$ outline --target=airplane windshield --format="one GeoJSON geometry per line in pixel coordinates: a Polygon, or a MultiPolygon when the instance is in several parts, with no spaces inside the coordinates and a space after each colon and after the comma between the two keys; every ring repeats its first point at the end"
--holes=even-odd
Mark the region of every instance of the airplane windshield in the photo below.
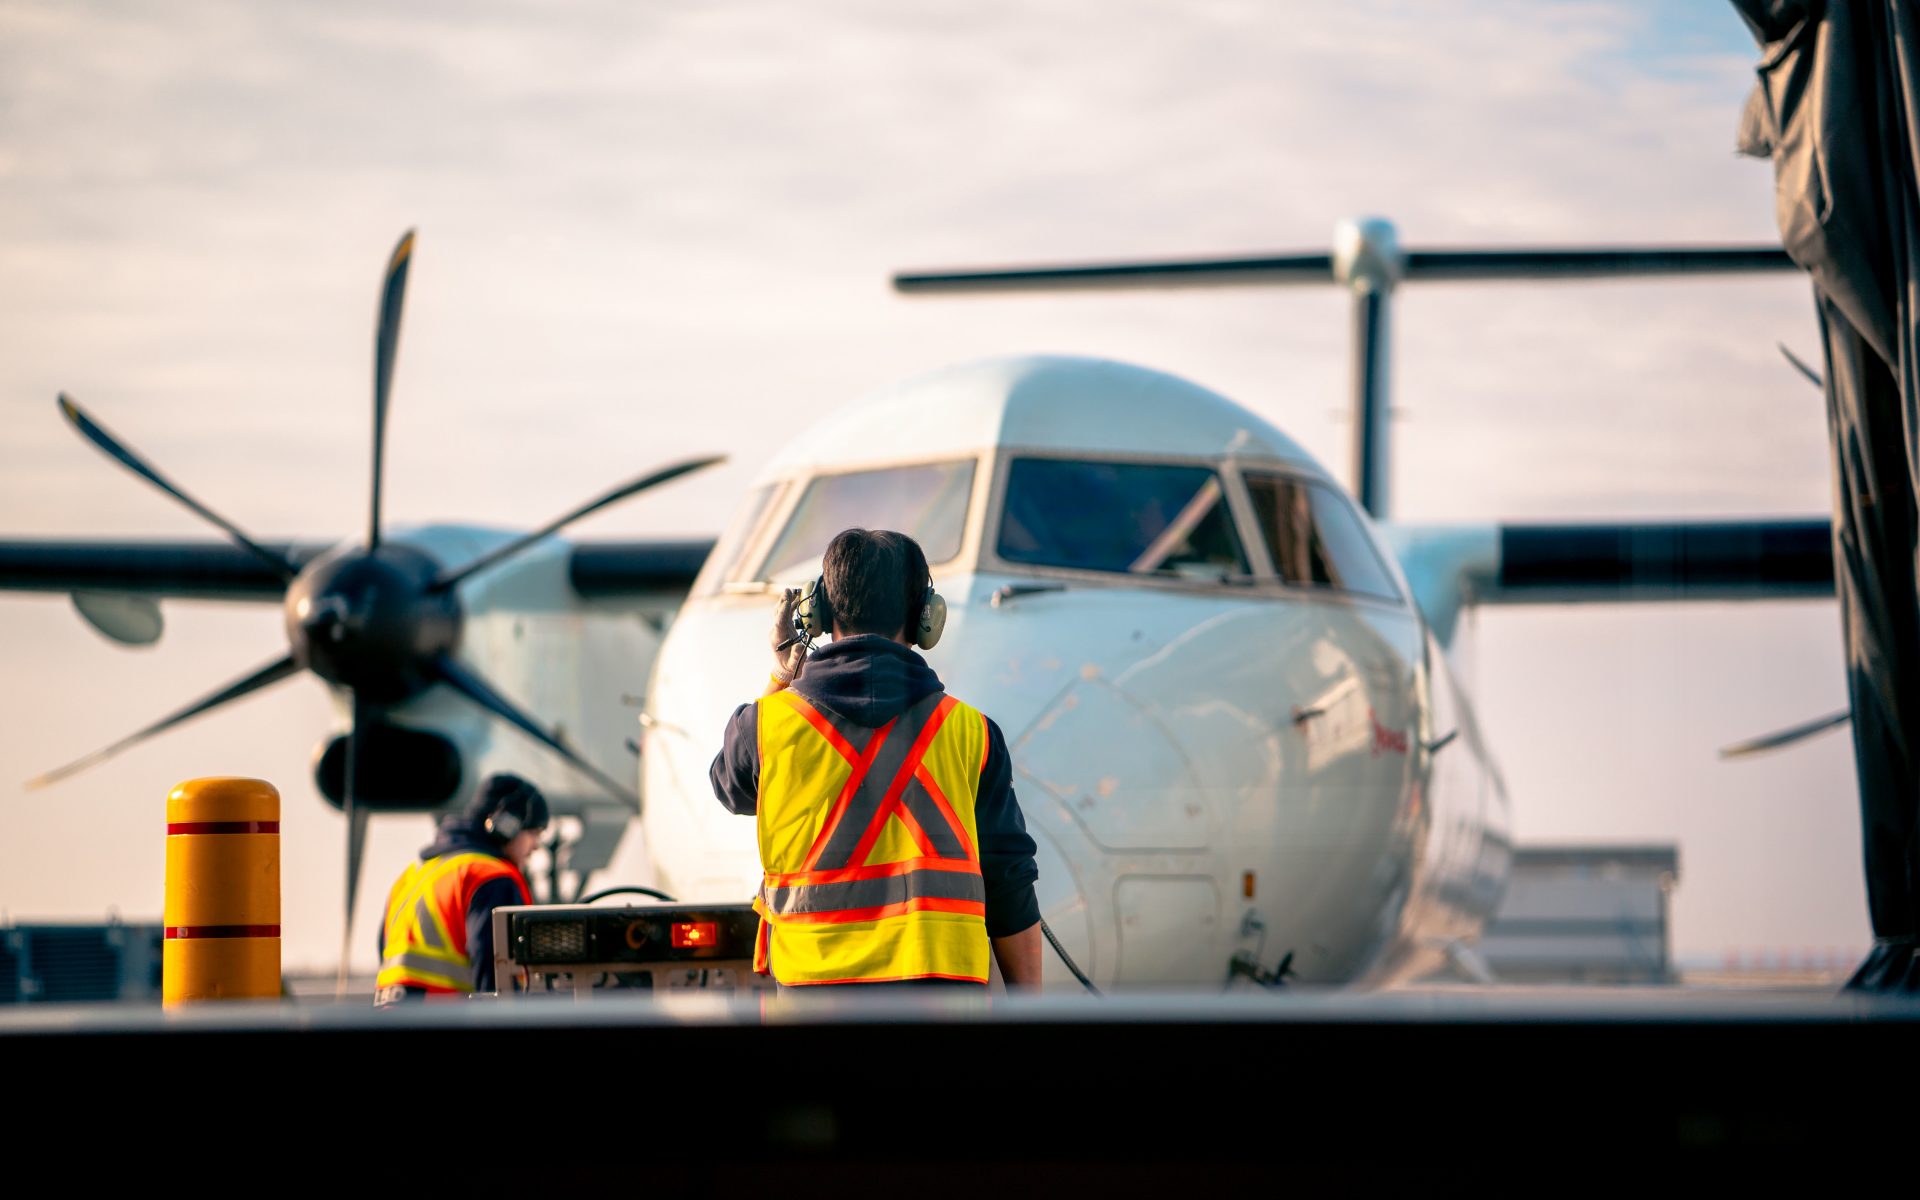
{"type": "Polygon", "coordinates": [[[970,460],[822,476],[811,480],[758,574],[759,580],[783,580],[814,571],[832,537],[849,528],[891,529],[908,534],[919,543],[930,564],[952,560],[959,552],[975,464],[970,460]]]}
{"type": "Polygon", "coordinates": [[[693,588],[693,594],[697,596],[711,595],[720,591],[726,581],[733,577],[740,558],[749,547],[754,531],[779,488],[769,483],[751,492],[746,502],[737,512],[732,522],[718,540],[693,588]]]}
{"type": "Polygon", "coordinates": [[[1010,562],[1145,575],[1217,579],[1249,572],[1223,496],[1219,475],[1205,466],[1115,463],[1022,458],[1011,462],[998,545],[999,555],[1010,562]]]}
{"type": "Polygon", "coordinates": [[[1351,508],[1329,488],[1284,476],[1247,472],[1245,482],[1279,577],[1290,584],[1327,586],[1397,600],[1398,591],[1351,508]]]}

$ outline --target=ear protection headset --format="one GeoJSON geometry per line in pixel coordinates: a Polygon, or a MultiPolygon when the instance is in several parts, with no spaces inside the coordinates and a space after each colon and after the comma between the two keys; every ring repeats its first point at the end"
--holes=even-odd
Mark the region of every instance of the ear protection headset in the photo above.
{"type": "MultiPolygon", "coordinates": [[[[823,575],[819,575],[795,607],[793,617],[795,631],[810,642],[831,630],[834,618],[823,575]]],[[[936,591],[930,577],[917,603],[917,618],[909,614],[909,628],[913,631],[912,644],[922,650],[930,650],[940,641],[947,618],[947,603],[936,591]]]]}
{"type": "Polygon", "coordinates": [[[500,839],[510,841],[526,828],[525,819],[506,807],[527,794],[527,789],[522,787],[500,798],[494,811],[485,819],[484,826],[487,832],[500,839]]]}

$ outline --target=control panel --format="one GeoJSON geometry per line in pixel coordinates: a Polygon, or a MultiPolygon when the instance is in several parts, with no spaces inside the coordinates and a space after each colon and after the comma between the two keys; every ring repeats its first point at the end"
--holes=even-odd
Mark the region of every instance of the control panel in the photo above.
{"type": "Polygon", "coordinates": [[[493,911],[495,976],[501,998],[564,994],[582,997],[595,993],[695,989],[735,990],[773,987],[772,980],[751,969],[760,920],[750,905],[661,905],[609,906],[562,905],[501,907],[493,911]]]}

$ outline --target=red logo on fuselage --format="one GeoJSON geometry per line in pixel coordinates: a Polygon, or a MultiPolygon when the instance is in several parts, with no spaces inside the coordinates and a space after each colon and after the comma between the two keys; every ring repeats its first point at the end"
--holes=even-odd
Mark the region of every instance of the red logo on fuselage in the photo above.
{"type": "Polygon", "coordinates": [[[1369,717],[1373,730],[1372,755],[1376,757],[1383,753],[1408,754],[1409,738],[1406,732],[1386,728],[1378,720],[1373,710],[1369,708],[1369,717]]]}

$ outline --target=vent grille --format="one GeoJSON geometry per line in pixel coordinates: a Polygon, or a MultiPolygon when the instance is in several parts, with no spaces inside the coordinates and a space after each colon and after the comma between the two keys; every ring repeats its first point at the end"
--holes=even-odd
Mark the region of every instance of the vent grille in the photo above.
{"type": "Polygon", "coordinates": [[[531,963],[584,961],[587,956],[588,933],[585,921],[549,921],[532,923],[527,934],[527,960],[531,963]]]}
{"type": "Polygon", "coordinates": [[[0,1004],[41,1002],[54,1003],[98,1002],[150,999],[160,991],[163,931],[159,926],[110,924],[29,925],[0,930],[0,1004]]]}
{"type": "Polygon", "coordinates": [[[27,933],[28,953],[36,986],[34,1000],[46,1002],[110,1001],[120,996],[122,972],[120,931],[110,928],[38,929],[27,933]]]}

